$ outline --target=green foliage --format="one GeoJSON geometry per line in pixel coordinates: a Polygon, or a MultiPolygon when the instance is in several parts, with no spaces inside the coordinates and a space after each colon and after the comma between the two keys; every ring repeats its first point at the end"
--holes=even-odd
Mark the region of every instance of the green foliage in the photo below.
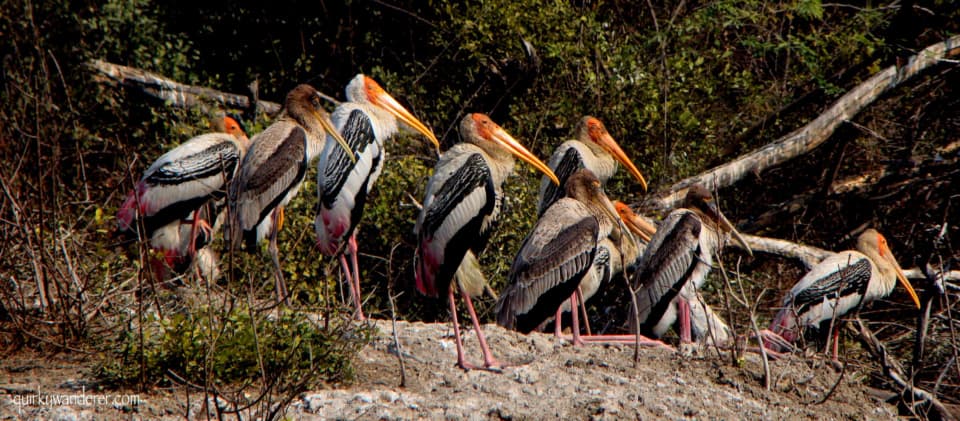
{"type": "Polygon", "coordinates": [[[102,377],[113,382],[134,383],[146,378],[154,382],[171,378],[216,388],[239,384],[250,384],[252,378],[262,377],[279,389],[316,387],[322,382],[338,382],[348,380],[352,377],[351,358],[369,339],[371,330],[338,319],[327,324],[313,322],[300,312],[285,312],[275,319],[259,315],[242,306],[233,307],[226,311],[222,308],[199,305],[191,309],[195,313],[174,313],[161,318],[155,313],[145,314],[140,322],[131,320],[130,327],[122,332],[116,342],[104,342],[107,358],[99,370],[102,377]]]}
{"type": "MultiPolygon", "coordinates": [[[[111,237],[116,208],[145,168],[164,151],[207,129],[209,117],[198,111],[174,110],[134,90],[100,84],[82,63],[94,57],[154,71],[176,80],[243,94],[251,81],[259,80],[261,98],[279,102],[296,83],[307,82],[336,97],[355,72],[367,72],[432,128],[447,147],[457,141],[456,125],[466,112],[485,112],[545,160],[583,114],[599,116],[656,189],[798,126],[814,112],[784,116],[753,132],[751,127],[810,91],[835,96],[885,62],[883,33],[896,9],[888,2],[852,7],[813,0],[723,0],[707,3],[451,0],[375,2],[317,2],[265,3],[260,1],[169,3],[146,0],[105,0],[98,3],[10,1],[0,3],[3,93],[0,101],[0,181],[5,185],[0,210],[2,238],[0,277],[17,283],[17,292],[0,291],[0,316],[30,314],[23,297],[33,297],[41,275],[60,296],[47,315],[58,322],[53,329],[27,316],[18,339],[37,347],[73,345],[90,348],[106,334],[119,339],[104,372],[123,381],[143,376],[156,384],[170,370],[190,381],[223,384],[276,368],[292,377],[310,371],[316,380],[347,377],[349,356],[368,334],[342,322],[320,330],[292,313],[275,320],[249,316],[244,307],[217,309],[202,305],[161,317],[144,314],[142,337],[129,318],[142,292],[146,250],[111,237]],[[534,46],[540,63],[534,67],[522,47],[521,38],[534,46]],[[254,331],[259,335],[260,353],[250,348],[254,331]]],[[[389,156],[358,231],[365,310],[377,316],[389,315],[386,291],[396,293],[399,318],[443,319],[446,309],[414,293],[412,269],[415,243],[412,231],[418,212],[409,196],[419,201],[436,158],[420,137],[404,135],[388,144],[389,156]]],[[[314,246],[313,219],[316,214],[315,171],[312,167],[298,197],[288,206],[280,243],[282,264],[297,308],[339,310],[338,263],[321,255],[314,246]]],[[[503,289],[506,273],[534,219],[534,203],[541,176],[522,162],[504,186],[507,196],[498,228],[481,260],[494,290],[503,289]]],[[[252,299],[272,299],[273,273],[266,253],[224,254],[223,277],[216,286],[234,294],[254,288],[252,299]]],[[[606,187],[611,196],[631,203],[643,200],[637,184],[622,172],[606,187]]],[[[934,2],[931,11],[943,19],[938,31],[955,33],[958,13],[948,2],[934,2]]],[[[252,135],[270,123],[264,118],[247,122],[252,135]]],[[[490,301],[480,304],[481,317],[489,318],[490,301]]]]}

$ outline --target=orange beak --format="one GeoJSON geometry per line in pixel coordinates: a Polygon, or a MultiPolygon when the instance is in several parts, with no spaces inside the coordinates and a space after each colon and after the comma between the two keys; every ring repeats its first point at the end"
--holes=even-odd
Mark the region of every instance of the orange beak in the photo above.
{"type": "MultiPolygon", "coordinates": [[[[487,139],[496,143],[507,149],[510,153],[533,166],[549,177],[556,185],[560,185],[559,179],[551,169],[544,163],[497,124],[490,122],[491,127],[487,130],[484,130],[483,133],[487,139]]],[[[484,114],[473,114],[472,118],[475,120],[482,119],[489,119],[484,114]]]]}
{"type": "Polygon", "coordinates": [[[887,260],[894,268],[898,280],[908,293],[914,302],[918,309],[921,308],[921,304],[918,295],[910,283],[905,276],[899,264],[894,257],[889,247],[885,244],[880,244],[880,251],[881,257],[887,260]]]}
{"type": "Polygon", "coordinates": [[[428,138],[439,153],[440,147],[440,143],[431,130],[390,95],[383,90],[373,79],[365,76],[364,81],[370,102],[386,110],[402,122],[428,138]]]}
{"type": "Polygon", "coordinates": [[[648,186],[645,179],[638,169],[627,156],[620,146],[606,130],[603,130],[603,133],[593,139],[594,141],[608,152],[619,162],[626,167],[629,172],[640,182],[645,192],[647,191],[648,186]]]}
{"type": "Polygon", "coordinates": [[[619,201],[615,201],[614,204],[619,217],[624,224],[633,234],[638,236],[644,241],[649,243],[652,236],[656,231],[656,227],[634,213],[630,207],[624,203],[619,201]]]}

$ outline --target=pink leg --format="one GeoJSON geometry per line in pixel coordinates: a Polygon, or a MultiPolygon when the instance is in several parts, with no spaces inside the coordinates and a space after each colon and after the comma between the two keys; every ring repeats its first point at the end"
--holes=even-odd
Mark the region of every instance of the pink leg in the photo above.
{"type": "MultiPolygon", "coordinates": [[[[599,335],[585,336],[581,338],[585,343],[604,344],[610,344],[633,345],[637,343],[637,336],[634,334],[619,334],[617,335],[599,335]]],[[[641,335],[639,345],[645,347],[657,347],[666,349],[671,351],[676,350],[671,346],[666,344],[659,340],[647,338],[641,335]]]]}
{"type": "Polygon", "coordinates": [[[353,279],[353,275],[347,260],[345,254],[341,253],[339,257],[343,273],[346,279],[351,300],[357,312],[356,315],[356,319],[360,320],[364,320],[361,307],[361,303],[358,291],[355,290],[353,279]]]}
{"type": "Polygon", "coordinates": [[[355,293],[355,303],[357,307],[358,319],[362,321],[366,319],[362,309],[360,294],[361,289],[360,288],[358,262],[358,246],[356,240],[356,231],[354,231],[349,240],[348,245],[351,256],[352,264],[352,287],[355,293]]]}
{"type": "Polygon", "coordinates": [[[581,297],[579,287],[570,298],[572,321],[572,327],[573,345],[576,346],[583,345],[584,343],[581,338],[580,334],[579,311],[578,303],[581,297]]]}
{"type": "Polygon", "coordinates": [[[472,303],[471,297],[461,287],[461,293],[464,297],[467,305],[468,311],[471,317],[474,327],[476,331],[483,355],[484,361],[484,368],[494,371],[499,371],[503,366],[492,355],[480,325],[479,321],[472,303]]]}
{"type": "Polygon", "coordinates": [[[457,312],[454,293],[454,289],[450,287],[448,299],[450,304],[451,315],[454,328],[455,341],[458,357],[457,365],[464,370],[469,370],[477,367],[467,362],[464,353],[463,345],[457,316],[457,312]]]}
{"type": "Polygon", "coordinates": [[[760,330],[760,343],[770,352],[774,352],[778,353],[785,352],[793,352],[795,347],[793,345],[789,340],[777,333],[767,329],[760,330]]]}
{"type": "Polygon", "coordinates": [[[562,311],[559,307],[556,311],[554,324],[555,326],[554,333],[556,338],[563,338],[562,331],[562,311]]]}
{"type": "Polygon", "coordinates": [[[196,236],[198,227],[199,215],[200,210],[198,209],[193,212],[193,219],[191,222],[190,239],[189,237],[188,255],[191,260],[195,259],[196,253],[196,236]]]}
{"type": "Polygon", "coordinates": [[[690,316],[690,309],[689,302],[682,298],[677,299],[679,318],[680,328],[680,339],[681,343],[692,343],[691,325],[690,316]]]}
{"type": "Polygon", "coordinates": [[[582,308],[582,314],[586,332],[586,335],[591,336],[592,334],[588,316],[585,304],[585,301],[582,293],[582,289],[578,286],[578,291],[577,289],[580,305],[581,310],[582,308]]]}

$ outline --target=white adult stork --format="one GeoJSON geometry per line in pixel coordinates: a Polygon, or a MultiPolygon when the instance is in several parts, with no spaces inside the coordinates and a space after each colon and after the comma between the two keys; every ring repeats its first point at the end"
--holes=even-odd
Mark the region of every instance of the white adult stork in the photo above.
{"type": "Polygon", "coordinates": [[[305,176],[308,163],[319,154],[329,133],[351,158],[355,158],[344,140],[334,128],[326,111],[322,108],[320,95],[311,85],[301,84],[287,94],[284,110],[276,121],[252,139],[250,148],[243,160],[237,177],[230,189],[231,229],[230,242],[251,251],[265,238],[269,237],[269,250],[274,264],[278,302],[289,303],[288,296],[279,261],[277,245],[277,234],[282,227],[284,206],[297,194],[305,176]]]}
{"type": "MultiPolygon", "coordinates": [[[[783,300],[783,307],[770,325],[770,330],[791,343],[796,342],[806,327],[818,328],[823,323],[838,319],[852,311],[857,311],[866,304],[890,294],[899,280],[919,309],[921,304],[918,297],[891,251],[885,238],[874,229],[868,229],[859,236],[856,249],[839,252],[827,258],[815,266],[797,282],[783,300]]],[[[839,330],[835,326],[833,334],[833,358],[837,359],[839,330]]]]}
{"type": "Polygon", "coordinates": [[[684,207],[671,212],[653,236],[639,262],[631,283],[636,292],[638,315],[631,310],[629,321],[632,331],[637,332],[636,320],[640,321],[639,332],[645,336],[660,338],[679,316],[681,342],[691,343],[690,303],[710,272],[714,255],[725,245],[728,232],[752,255],[752,251],[733,226],[719,210],[711,194],[703,186],[695,185],[689,189],[685,198],[684,207]]]}
{"type": "MultiPolygon", "coordinates": [[[[597,273],[594,269],[600,241],[606,239],[615,229],[618,240],[621,234],[616,210],[604,193],[599,179],[588,169],[580,169],[568,177],[564,186],[565,196],[551,205],[544,213],[525,240],[508,273],[508,286],[500,295],[496,308],[498,325],[526,334],[539,328],[552,316],[557,316],[555,323],[560,324],[561,305],[569,298],[573,305],[583,297],[579,294],[579,286],[587,277],[592,282],[597,273]]],[[[574,344],[580,344],[578,311],[572,311],[574,344]]],[[[600,270],[609,265],[609,252],[606,262],[600,261],[600,270]]]]}
{"type": "Polygon", "coordinates": [[[180,272],[193,261],[196,251],[212,239],[216,218],[222,205],[201,215],[201,211],[208,203],[224,198],[226,194],[226,186],[234,176],[241,160],[249,145],[249,140],[237,122],[229,117],[223,117],[221,130],[225,133],[209,133],[194,137],[159,157],[144,173],[134,190],[130,192],[118,211],[118,233],[150,239],[151,246],[159,255],[152,263],[158,280],[163,279],[170,268],[180,272]],[[198,229],[203,237],[198,241],[198,229]]]}
{"type": "Polygon", "coordinates": [[[384,143],[398,132],[397,119],[426,136],[439,152],[439,141],[427,127],[380,87],[374,80],[359,73],[346,87],[347,102],[341,103],[332,114],[333,123],[358,159],[354,162],[350,161],[345,151],[328,141],[318,163],[319,212],[315,219],[315,229],[318,239],[317,244],[324,255],[339,257],[359,319],[365,319],[361,306],[356,236],[356,227],[360,220],[367,196],[381,173],[385,154],[384,143]],[[348,265],[344,254],[345,250],[351,256],[352,268],[348,265]]]}
{"type": "Polygon", "coordinates": [[[640,172],[609,133],[601,121],[595,117],[585,116],[580,121],[575,129],[576,139],[568,140],[563,143],[555,150],[548,163],[549,167],[556,173],[561,185],[556,187],[547,177],[541,180],[538,202],[538,216],[543,214],[552,203],[564,196],[562,186],[566,179],[578,169],[586,168],[592,171],[603,185],[613,176],[617,168],[617,162],[622,163],[628,170],[641,184],[645,192],[648,185],[640,172]]]}
{"type": "Polygon", "coordinates": [[[490,235],[492,225],[498,217],[503,197],[502,184],[513,170],[515,156],[537,168],[557,183],[556,177],[548,167],[499,126],[482,113],[468,114],[461,122],[460,131],[464,141],[455,145],[441,156],[428,183],[422,209],[415,228],[418,239],[415,263],[415,274],[418,291],[433,298],[443,293],[448,297],[455,334],[459,366],[464,369],[477,368],[465,360],[457,316],[453,277],[457,278],[456,284],[465,300],[483,352],[484,368],[496,369],[501,366],[492,355],[484,337],[470,297],[479,296],[486,282],[476,256],[485,246],[490,235]]]}

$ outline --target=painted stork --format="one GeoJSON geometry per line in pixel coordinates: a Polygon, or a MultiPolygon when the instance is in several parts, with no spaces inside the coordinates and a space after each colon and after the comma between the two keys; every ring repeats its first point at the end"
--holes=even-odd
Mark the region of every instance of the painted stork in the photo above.
{"type": "Polygon", "coordinates": [[[617,162],[622,163],[634,177],[638,180],[646,192],[647,186],[646,181],[640,172],[609,133],[601,121],[595,117],[585,116],[580,121],[575,130],[577,139],[567,140],[556,149],[548,163],[561,182],[561,186],[556,186],[547,177],[541,180],[538,203],[538,216],[543,214],[551,204],[563,197],[562,185],[569,176],[579,169],[586,168],[592,171],[603,185],[613,176],[617,168],[617,162]]]}
{"type": "Polygon", "coordinates": [[[350,161],[345,151],[328,141],[318,163],[318,174],[319,212],[315,219],[315,228],[318,248],[327,256],[339,256],[343,272],[347,280],[351,296],[359,319],[365,319],[361,306],[356,236],[356,227],[360,220],[367,196],[381,173],[385,152],[383,143],[398,132],[397,119],[424,135],[439,150],[439,141],[427,127],[380,87],[374,80],[359,73],[346,87],[347,102],[340,104],[332,114],[332,120],[335,127],[346,141],[357,158],[356,162],[350,161]],[[352,268],[348,265],[344,252],[348,252],[351,256],[352,268]]]}
{"type": "MultiPolygon", "coordinates": [[[[580,169],[568,177],[564,186],[565,196],[551,205],[538,221],[524,242],[512,265],[508,275],[508,286],[501,294],[497,304],[497,323],[508,329],[513,329],[525,334],[537,329],[552,316],[559,316],[562,304],[568,299],[574,304],[583,297],[577,292],[584,279],[597,276],[594,269],[600,241],[606,239],[616,230],[615,236],[619,239],[618,217],[613,205],[603,192],[601,182],[589,169],[580,169]]],[[[579,310],[572,313],[574,323],[574,344],[580,344],[578,316],[579,310]]],[[[561,318],[557,317],[555,322],[559,326],[561,318]]],[[[609,267],[609,251],[606,263],[609,267]]]]}
{"type": "MultiPolygon", "coordinates": [[[[615,234],[602,239],[597,246],[597,253],[591,269],[591,276],[585,276],[581,282],[578,293],[580,300],[572,304],[579,304],[588,336],[592,335],[586,312],[585,303],[597,293],[602,284],[609,284],[613,278],[623,272],[624,268],[633,264],[643,252],[651,236],[656,232],[656,227],[634,213],[625,203],[618,201],[612,201],[622,223],[636,237],[642,241],[623,241],[624,236],[614,239],[615,234]]],[[[571,303],[565,302],[561,307],[561,312],[571,311],[571,303]]],[[[619,230],[615,230],[611,233],[618,233],[619,230]]],[[[555,332],[558,337],[560,332],[555,332]]]]}
{"type": "Polygon", "coordinates": [[[752,256],[752,251],[733,226],[719,210],[711,194],[703,186],[695,185],[689,189],[685,198],[684,207],[671,212],[653,236],[638,264],[632,280],[639,314],[635,314],[631,308],[630,320],[631,328],[636,332],[636,320],[640,321],[639,332],[648,337],[660,338],[679,316],[681,342],[691,343],[690,303],[705,280],[711,268],[714,256],[724,245],[729,232],[752,256]]]}
{"type": "Polygon", "coordinates": [[[311,85],[301,84],[287,94],[284,110],[278,119],[251,140],[250,148],[243,160],[236,178],[229,189],[231,224],[230,241],[236,246],[252,251],[264,238],[269,238],[269,251],[274,265],[278,302],[289,303],[288,296],[279,261],[277,245],[277,235],[283,224],[283,207],[297,194],[305,176],[308,163],[320,153],[328,134],[347,152],[347,156],[354,158],[349,146],[334,128],[327,113],[322,107],[320,94],[311,85]]]}
{"type": "Polygon", "coordinates": [[[249,145],[249,140],[237,122],[229,117],[224,117],[219,128],[224,133],[209,133],[194,137],[159,157],[144,173],[134,190],[130,192],[118,211],[118,233],[150,239],[151,248],[158,254],[152,264],[158,280],[163,279],[169,268],[181,273],[193,260],[197,251],[212,239],[217,218],[223,205],[210,203],[225,198],[227,184],[234,177],[239,164],[249,145]],[[215,210],[205,209],[209,203],[215,210]]]}
{"type": "Polygon", "coordinates": [[[415,260],[415,277],[418,290],[425,295],[436,297],[442,293],[448,298],[455,334],[459,366],[464,369],[478,368],[467,362],[464,355],[457,316],[454,286],[459,289],[465,300],[483,352],[484,369],[497,369],[501,367],[490,351],[473,307],[471,297],[480,295],[486,282],[477,259],[477,254],[484,248],[492,230],[492,225],[498,217],[503,199],[502,184],[513,170],[515,156],[532,165],[558,183],[556,177],[550,169],[504,130],[483,114],[475,113],[466,116],[460,123],[460,131],[464,141],[455,145],[441,156],[427,185],[425,198],[415,229],[418,239],[415,260]]]}
{"type": "MultiPolygon", "coordinates": [[[[868,229],[859,236],[856,249],[839,252],[827,258],[815,266],[793,286],[783,299],[783,307],[770,325],[770,331],[791,343],[796,342],[805,327],[819,327],[824,323],[830,323],[852,311],[857,311],[864,305],[890,294],[899,280],[919,309],[920,305],[919,298],[892,253],[885,238],[874,229],[868,229]]],[[[834,325],[833,340],[833,359],[837,360],[839,331],[834,325]]]]}

